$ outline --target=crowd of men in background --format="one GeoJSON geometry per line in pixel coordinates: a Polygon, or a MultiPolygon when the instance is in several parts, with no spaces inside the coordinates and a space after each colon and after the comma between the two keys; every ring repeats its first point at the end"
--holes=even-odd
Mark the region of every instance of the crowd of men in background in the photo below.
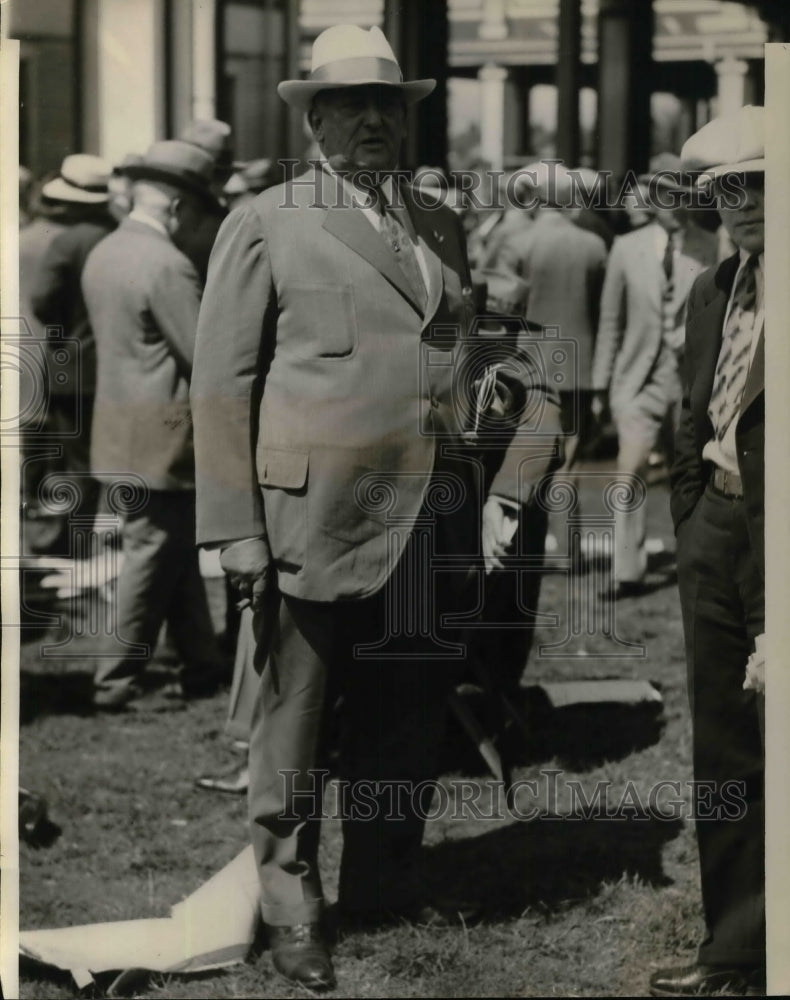
{"type": "MultiPolygon", "coordinates": [[[[66,156],[58,175],[36,187],[27,173],[20,173],[22,314],[49,343],[48,421],[61,446],[55,468],[27,461],[24,488],[29,523],[47,504],[47,491],[59,477],[75,484],[76,513],[87,520],[102,508],[102,489],[122,480],[128,484],[121,530],[123,559],[116,590],[117,649],[105,652],[94,679],[93,706],[98,711],[122,711],[139,698],[146,664],[159,643],[170,644],[179,664],[178,695],[186,700],[213,694],[227,681],[227,665],[213,629],[196,547],[196,485],[191,416],[196,398],[208,407],[196,422],[205,452],[216,458],[218,482],[240,455],[222,456],[223,426],[213,439],[211,396],[189,395],[204,284],[208,273],[210,308],[201,314],[202,388],[213,388],[212,358],[250,381],[260,360],[254,342],[265,320],[284,339],[262,296],[272,283],[254,228],[265,222],[275,250],[286,258],[294,251],[267,201],[259,218],[240,213],[222,230],[211,277],[208,258],[227,212],[282,180],[276,163],[233,161],[231,127],[220,121],[194,121],[178,139],[164,140],[114,166],[88,153],[66,156]],[[224,280],[236,286],[240,343],[218,343],[224,280]]],[[[576,348],[570,370],[549,352],[545,380],[558,390],[563,443],[547,473],[571,477],[608,413],[618,436],[617,473],[643,478],[658,449],[670,459],[672,435],[680,420],[687,298],[698,275],[733,252],[716,215],[631,201],[601,212],[572,203],[573,177],[584,173],[541,160],[521,170],[534,197],[528,204],[478,212],[458,190],[447,201],[461,218],[481,314],[557,328],[576,348]]],[[[286,978],[324,989],[335,981],[321,937],[299,937],[290,931],[318,926],[319,895],[294,907],[303,916],[287,920],[273,903],[263,909],[286,978]]],[[[617,514],[611,600],[634,596],[642,589],[647,567],[645,505],[637,501],[617,514]]],[[[426,255],[412,254],[394,206],[376,200],[364,209],[401,264],[398,280],[426,316],[432,287],[426,255]]],[[[236,478],[224,484],[234,499],[223,510],[223,491],[203,504],[216,521],[200,533],[209,547],[254,552],[257,500],[239,500],[236,478]]],[[[261,475],[288,497],[269,509],[273,519],[298,502],[308,471],[298,452],[271,447],[261,475]]],[[[746,529],[699,499],[706,481],[695,465],[687,477],[694,501],[676,514],[680,526],[693,515],[705,529],[749,546],[746,529]]],[[[315,602],[343,603],[339,593],[317,598],[325,579],[288,594],[280,620],[293,626],[290,638],[319,627],[315,602]]],[[[700,955],[716,969],[725,968],[732,937],[728,900],[718,906],[715,886],[706,898],[706,916],[714,934],[700,955]]],[[[238,639],[236,690],[247,689],[240,735],[250,734],[256,653],[247,623],[238,639]]],[[[639,182],[677,195],[690,188],[679,158],[662,153],[639,182]]],[[[306,103],[314,133],[329,150],[343,117],[358,113],[348,104],[306,103]]],[[[650,985],[657,996],[717,986],[703,965],[671,971],[650,985]]],[[[365,865],[378,863],[360,838],[343,885],[352,905],[370,894],[365,865]]],[[[503,568],[509,499],[505,489],[487,569],[503,568]]],[[[270,691],[268,715],[258,717],[257,742],[269,744],[286,696],[270,691]]],[[[546,546],[546,513],[534,507],[526,513],[533,554],[546,546]]],[[[69,552],[63,521],[58,532],[28,536],[42,550],[69,552]]],[[[711,483],[727,501],[744,499],[737,471],[711,483]]],[[[742,965],[759,966],[761,924],[756,916],[742,965]]],[[[727,397],[734,378],[725,372],[713,422],[733,419],[727,397]]],[[[235,571],[254,605],[256,574],[243,557],[235,571]]],[[[692,417],[686,397],[684,408],[687,473],[694,463],[692,417]]],[[[718,467],[734,456],[723,421],[713,461],[718,467]]],[[[399,299],[396,334],[420,328],[414,316],[399,299]]],[[[742,881],[754,889],[759,849],[756,835],[742,881]]],[[[229,783],[204,782],[203,787],[243,792],[248,781],[243,774],[229,783]]],[[[731,313],[755,319],[755,301],[736,297],[731,313]]],[[[702,878],[716,883],[720,866],[709,848],[702,878]]],[[[683,609],[689,621],[706,619],[686,589],[683,609]]],[[[375,113],[397,123],[403,107],[393,100],[375,113]]],[[[450,229],[432,234],[449,257],[455,237],[450,229]]],[[[708,646],[718,652],[722,622],[708,623],[708,646]]],[[[431,92],[424,80],[395,86],[414,89],[416,101],[431,92]]],[[[293,299],[300,284],[290,275],[277,289],[293,299]]],[[[513,669],[523,671],[529,646],[508,643],[519,651],[513,669]]],[[[760,750],[750,729],[748,750],[758,774],[760,750]]],[[[761,584],[750,562],[754,606],[761,604],[761,584]]],[[[374,724],[361,698],[357,730],[374,724]]],[[[745,625],[740,645],[734,671],[749,654],[745,625]]],[[[286,547],[305,545],[290,520],[286,547]]],[[[415,774],[428,767],[413,740],[415,774]]],[[[305,81],[286,81],[293,104],[305,81]]],[[[700,575],[707,550],[684,573],[700,575]]],[[[303,650],[288,649],[294,666],[307,661],[303,650]]],[[[255,405],[250,392],[237,394],[242,409],[255,405]]],[[[311,222],[301,221],[298,236],[307,243],[311,222]]],[[[315,174],[334,184],[332,164],[315,174]]],[[[337,358],[349,352],[339,329],[337,358]]],[[[405,888],[393,863],[393,890],[405,888]]],[[[396,706],[402,682],[383,705],[396,706]]],[[[203,464],[202,479],[211,485],[213,471],[203,464]]],[[[743,594],[726,594],[733,607],[743,594]]],[[[411,225],[422,218],[412,206],[411,225]]],[[[213,418],[234,421],[216,409],[213,418]]]]}
{"type": "MultiPolygon", "coordinates": [[[[46,432],[56,436],[58,455],[41,459],[32,448],[23,471],[26,552],[71,555],[70,523],[74,517],[89,521],[102,506],[102,488],[121,478],[152,492],[155,505],[131,502],[122,522],[124,565],[116,584],[118,650],[101,658],[95,677],[94,707],[118,711],[138,697],[147,655],[155,652],[179,665],[178,696],[212,694],[227,678],[226,654],[235,650],[237,663],[228,730],[243,746],[254,688],[250,614],[239,615],[228,587],[225,635],[214,637],[194,542],[194,476],[187,397],[197,317],[211,249],[226,214],[285,179],[280,164],[270,159],[235,161],[230,125],[219,120],[195,120],[175,139],[155,143],[144,155],[130,154],[115,166],[91,154],[67,155],[58,174],[37,182],[25,168],[20,169],[20,307],[36,338],[48,345],[45,385],[32,388],[48,397],[46,432]],[[163,333],[166,350],[153,334],[141,382],[139,358],[128,355],[139,323],[163,333]],[[182,441],[162,455],[155,426],[163,419],[184,426],[182,441]],[[73,485],[77,501],[65,516],[48,499],[65,480],[73,485]]],[[[620,204],[599,208],[577,202],[578,189],[594,192],[604,179],[590,168],[567,169],[556,161],[536,161],[503,175],[480,174],[477,202],[440,170],[420,167],[412,178],[427,200],[434,196],[461,217],[479,308],[555,329],[576,348],[571,365],[544,356],[550,381],[559,386],[565,463],[556,471],[572,483],[579,460],[594,451],[611,417],[619,442],[617,473],[644,477],[650,464],[670,459],[680,400],[679,372],[686,298],[696,274],[727,256],[731,247],[714,210],[656,207],[648,196],[649,185],[679,195],[691,189],[676,155],[663,153],[620,204]]],[[[648,566],[645,503],[617,513],[611,599],[639,593],[648,566]]],[[[519,632],[487,633],[480,655],[494,656],[511,683],[518,683],[530,649],[531,628],[519,632]]],[[[563,519],[533,504],[528,523],[521,526],[533,555],[563,544],[563,519]]],[[[247,786],[246,764],[230,774],[198,779],[200,787],[243,794],[247,786]]],[[[504,593],[487,608],[492,620],[521,621],[517,595],[504,593]]],[[[530,574],[529,602],[537,606],[541,576],[530,574]]],[[[583,553],[572,551],[573,566],[581,569],[583,553]]]]}

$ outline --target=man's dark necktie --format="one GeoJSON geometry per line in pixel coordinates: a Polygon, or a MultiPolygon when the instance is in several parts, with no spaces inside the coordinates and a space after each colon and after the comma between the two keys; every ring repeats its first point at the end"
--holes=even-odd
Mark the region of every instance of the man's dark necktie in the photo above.
{"type": "Polygon", "coordinates": [[[708,412],[718,441],[722,439],[739,410],[750,364],[756,301],[756,274],[757,256],[751,255],[739,270],[733,294],[732,306],[724,328],[721,347],[708,412]]]}
{"type": "Polygon", "coordinates": [[[667,235],[667,242],[662,260],[662,266],[665,279],[662,294],[662,332],[665,339],[671,338],[676,326],[676,319],[674,307],[674,257],[676,242],[676,233],[670,231],[667,235]]]}

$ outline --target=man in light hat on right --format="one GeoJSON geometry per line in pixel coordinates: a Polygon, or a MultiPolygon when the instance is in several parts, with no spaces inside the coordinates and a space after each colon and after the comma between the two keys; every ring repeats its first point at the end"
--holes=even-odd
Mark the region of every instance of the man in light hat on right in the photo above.
{"type": "Polygon", "coordinates": [[[764,816],[764,692],[761,645],[764,628],[764,161],[763,108],[749,106],[707,124],[687,141],[681,153],[686,169],[704,171],[716,195],[722,220],[738,252],[697,279],[689,295],[681,417],[671,478],[671,508],[677,536],[677,568],[685,635],[693,729],[694,779],[705,792],[695,804],[706,934],[694,965],[662,970],[651,976],[650,991],[653,996],[709,995],[723,991],[765,995],[764,816]]]}

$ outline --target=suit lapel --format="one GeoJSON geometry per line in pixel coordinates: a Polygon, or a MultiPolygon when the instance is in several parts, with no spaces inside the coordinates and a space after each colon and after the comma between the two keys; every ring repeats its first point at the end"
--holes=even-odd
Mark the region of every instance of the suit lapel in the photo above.
{"type": "MultiPolygon", "coordinates": [[[[343,191],[332,194],[334,197],[324,200],[323,204],[328,206],[323,224],[324,229],[364,259],[388,280],[407,300],[421,316],[422,311],[409,282],[394,256],[361,210],[350,206],[344,207],[343,191]]],[[[331,179],[325,175],[323,180],[324,186],[329,186],[331,179]]],[[[343,183],[338,179],[337,184],[343,183]]]]}
{"type": "Polygon", "coordinates": [[[429,325],[436,313],[444,290],[444,282],[442,268],[441,246],[445,239],[445,235],[437,229],[439,213],[427,211],[416,204],[409,188],[405,185],[401,185],[400,190],[403,196],[405,206],[415,230],[420,247],[422,251],[429,277],[427,303],[423,323],[423,330],[429,325]]]}
{"type": "Polygon", "coordinates": [[[714,278],[716,292],[704,308],[690,320],[687,343],[694,355],[693,363],[695,376],[692,394],[698,411],[697,417],[704,422],[708,420],[707,413],[722,341],[724,320],[731,287],[738,261],[737,257],[722,263],[714,278]]]}

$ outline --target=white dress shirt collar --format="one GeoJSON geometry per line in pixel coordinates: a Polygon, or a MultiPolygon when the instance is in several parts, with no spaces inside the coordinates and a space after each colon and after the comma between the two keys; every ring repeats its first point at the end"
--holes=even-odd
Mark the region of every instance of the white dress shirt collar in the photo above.
{"type": "Polygon", "coordinates": [[[164,224],[158,219],[139,208],[135,208],[130,213],[128,217],[130,221],[135,221],[148,226],[159,232],[170,240],[170,236],[164,224]]]}

